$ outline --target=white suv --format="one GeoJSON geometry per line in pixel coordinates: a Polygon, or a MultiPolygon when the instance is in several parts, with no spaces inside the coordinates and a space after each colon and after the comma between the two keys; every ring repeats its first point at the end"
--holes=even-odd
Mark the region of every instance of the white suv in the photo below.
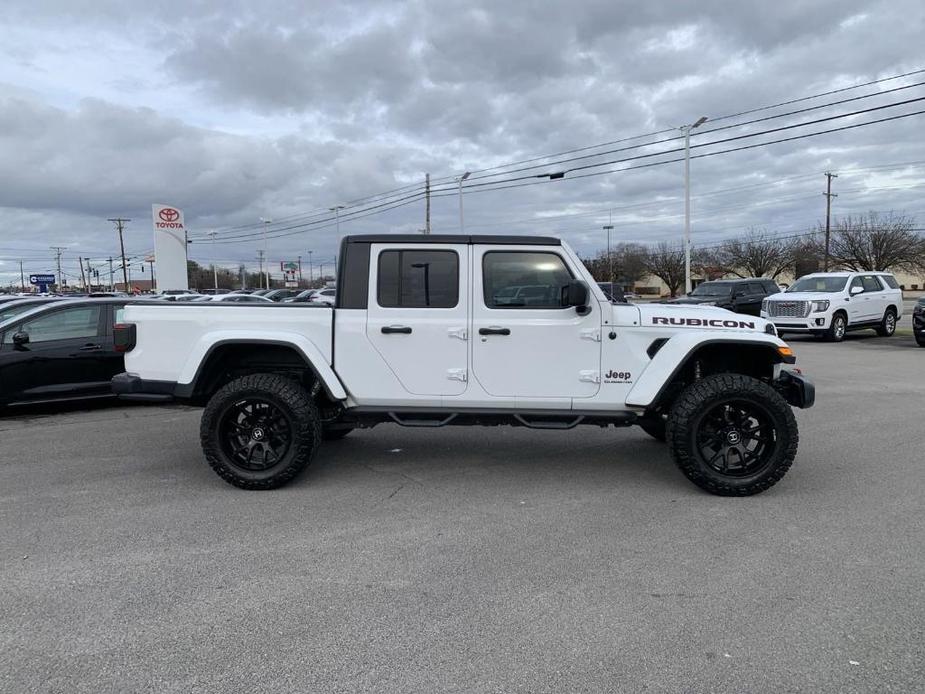
{"type": "Polygon", "coordinates": [[[833,272],[811,274],[800,278],[784,292],[767,297],[762,303],[761,316],[773,322],[779,333],[810,333],[824,337],[831,341],[841,341],[848,330],[875,329],[879,335],[889,337],[895,332],[897,320],[902,316],[903,305],[902,292],[894,276],[883,272],[833,272]]]}

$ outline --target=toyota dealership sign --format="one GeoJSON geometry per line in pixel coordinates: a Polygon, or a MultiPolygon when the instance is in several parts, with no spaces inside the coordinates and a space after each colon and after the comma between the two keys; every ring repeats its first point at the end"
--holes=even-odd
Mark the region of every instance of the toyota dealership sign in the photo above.
{"type": "Polygon", "coordinates": [[[154,204],[152,207],[157,285],[158,291],[182,289],[188,289],[187,260],[187,246],[186,229],[182,210],[170,205],[154,204]]]}

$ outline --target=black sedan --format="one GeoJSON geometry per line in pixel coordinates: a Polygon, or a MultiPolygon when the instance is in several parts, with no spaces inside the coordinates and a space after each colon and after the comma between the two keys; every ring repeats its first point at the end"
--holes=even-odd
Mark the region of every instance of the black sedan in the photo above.
{"type": "Polygon", "coordinates": [[[0,406],[78,399],[106,397],[111,395],[110,379],[124,370],[123,356],[114,349],[112,327],[122,307],[127,303],[125,299],[86,299],[50,302],[0,322],[0,406]]]}
{"type": "Polygon", "coordinates": [[[913,309],[912,321],[913,323],[913,331],[917,344],[921,347],[925,347],[925,297],[920,297],[913,309]]]}

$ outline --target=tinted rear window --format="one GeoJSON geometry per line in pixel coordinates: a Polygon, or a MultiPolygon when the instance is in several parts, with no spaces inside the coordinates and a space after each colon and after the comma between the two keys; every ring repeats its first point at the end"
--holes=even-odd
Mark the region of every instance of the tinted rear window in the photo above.
{"type": "Polygon", "coordinates": [[[895,278],[891,275],[881,275],[880,278],[883,282],[885,282],[888,287],[892,289],[898,289],[899,285],[895,278]]]}
{"type": "MultiPolygon", "coordinates": [[[[424,308],[452,308],[458,304],[459,267],[459,256],[453,251],[390,250],[382,252],[379,257],[377,296],[379,305],[383,307],[424,308]]],[[[327,290],[321,294],[333,295],[335,290],[327,290]]]]}

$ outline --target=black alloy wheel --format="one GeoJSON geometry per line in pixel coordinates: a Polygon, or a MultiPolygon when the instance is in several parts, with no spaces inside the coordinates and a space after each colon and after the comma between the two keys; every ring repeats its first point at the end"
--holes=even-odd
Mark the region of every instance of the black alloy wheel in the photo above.
{"type": "Polygon", "coordinates": [[[228,483],[246,489],[272,489],[287,483],[309,464],[322,439],[321,420],[315,403],[306,389],[295,380],[278,374],[258,373],[240,377],[228,383],[212,396],[203,413],[200,430],[202,448],[209,465],[228,483]]]}
{"type": "Polygon", "coordinates": [[[219,424],[219,436],[220,444],[230,464],[245,471],[259,471],[268,469],[284,458],[292,444],[292,425],[283,410],[270,401],[259,397],[252,397],[231,402],[220,417],[219,424]]]}
{"type": "Polygon", "coordinates": [[[774,426],[770,416],[760,404],[742,400],[731,399],[726,402],[721,402],[703,414],[696,425],[698,451],[705,464],[724,476],[733,477],[744,477],[758,474],[770,464],[776,445],[776,436],[774,426]]]}
{"type": "Polygon", "coordinates": [[[711,493],[726,496],[747,496],[765,491],[783,478],[795,458],[798,442],[798,429],[791,407],[776,390],[765,382],[742,374],[723,373],[707,376],[687,386],[673,403],[667,421],[666,437],[673,460],[685,476],[696,485],[711,493]]]}

